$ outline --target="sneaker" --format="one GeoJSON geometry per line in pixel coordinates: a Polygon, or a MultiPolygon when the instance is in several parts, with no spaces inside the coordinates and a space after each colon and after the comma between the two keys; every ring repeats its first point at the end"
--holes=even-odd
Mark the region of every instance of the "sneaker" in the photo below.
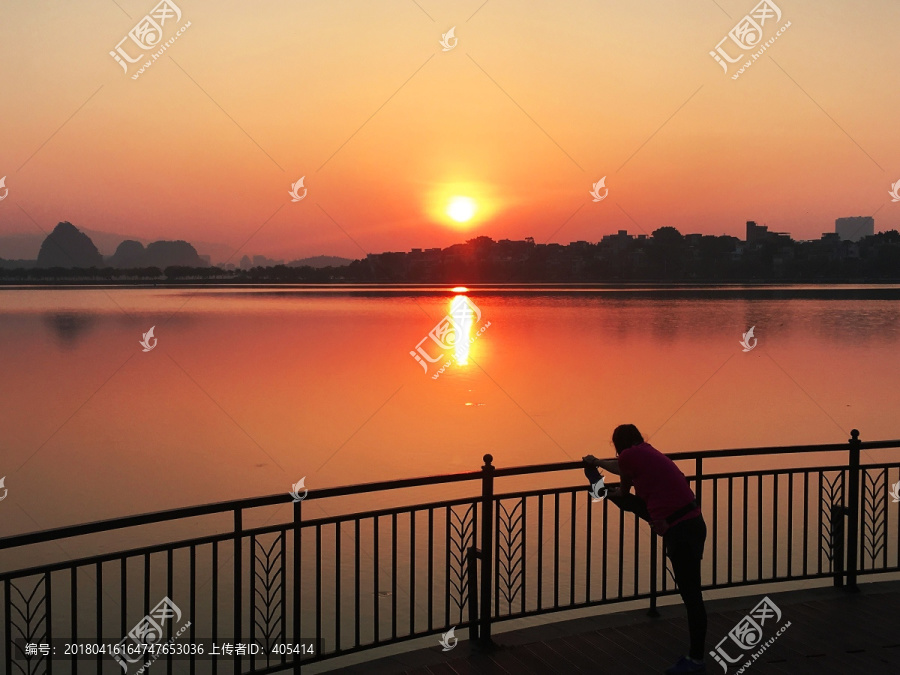
{"type": "Polygon", "coordinates": [[[697,662],[685,656],[680,659],[677,663],[665,671],[667,675],[677,675],[699,673],[706,673],[705,663],[701,662],[697,662]]]}

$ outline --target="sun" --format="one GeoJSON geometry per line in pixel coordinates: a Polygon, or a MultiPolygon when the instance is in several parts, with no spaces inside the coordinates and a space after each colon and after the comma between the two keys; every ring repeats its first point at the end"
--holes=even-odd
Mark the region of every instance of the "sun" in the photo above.
{"type": "Polygon", "coordinates": [[[459,180],[452,177],[429,183],[430,190],[423,194],[423,211],[431,222],[457,232],[470,231],[484,223],[490,222],[506,202],[496,194],[496,190],[491,185],[475,180],[459,180]]]}
{"type": "Polygon", "coordinates": [[[465,223],[472,219],[477,209],[476,203],[472,198],[463,196],[456,196],[451,198],[447,206],[446,211],[447,215],[453,220],[459,223],[465,223]]]}

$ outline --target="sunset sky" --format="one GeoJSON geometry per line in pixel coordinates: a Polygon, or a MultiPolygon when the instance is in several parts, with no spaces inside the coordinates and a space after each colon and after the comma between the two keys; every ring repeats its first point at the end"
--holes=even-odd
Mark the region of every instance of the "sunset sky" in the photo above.
{"type": "Polygon", "coordinates": [[[508,0],[269,1],[262,3],[176,0],[183,17],[164,26],[163,42],[189,21],[190,26],[147,71],[134,80],[108,54],[155,5],[155,0],[88,0],[77,2],[5,0],[0,25],[0,120],[0,170],[10,194],[0,204],[0,234],[48,231],[58,222],[142,238],[221,242],[245,253],[288,259],[323,254],[360,258],[364,253],[449,245],[476,236],[562,242],[594,240],[620,229],[641,234],[669,224],[685,232],[742,235],[750,218],[803,240],[831,230],[836,217],[875,214],[877,231],[900,227],[900,207],[887,193],[900,176],[900,132],[897,125],[900,3],[888,0],[841,2],[777,0],[783,17],[764,26],[764,42],[789,20],[791,26],[735,81],[708,54],[755,5],[754,0],[698,0],[694,2],[515,2],[508,0]],[[452,197],[468,197],[476,210],[469,221],[457,224],[446,211],[452,197]],[[593,203],[590,185],[606,175],[607,199],[593,203]],[[291,203],[290,186],[304,176],[305,199],[291,203]],[[455,26],[456,47],[442,52],[441,35],[455,26]]]}

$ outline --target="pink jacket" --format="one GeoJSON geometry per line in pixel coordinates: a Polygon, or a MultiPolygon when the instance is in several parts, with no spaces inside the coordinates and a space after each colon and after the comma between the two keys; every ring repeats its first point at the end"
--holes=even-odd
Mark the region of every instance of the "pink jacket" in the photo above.
{"type": "MultiPolygon", "coordinates": [[[[646,502],[652,520],[663,520],[696,498],[685,476],[673,461],[645,442],[624,450],[618,456],[622,488],[625,492],[633,485],[636,494],[646,502]]],[[[700,515],[699,506],[676,520],[671,525],[700,515]]]]}

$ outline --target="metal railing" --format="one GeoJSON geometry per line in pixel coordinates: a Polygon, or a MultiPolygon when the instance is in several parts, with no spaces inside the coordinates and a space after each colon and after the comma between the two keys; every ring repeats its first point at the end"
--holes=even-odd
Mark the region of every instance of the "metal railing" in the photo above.
{"type": "MultiPolygon", "coordinates": [[[[637,517],[591,498],[578,461],[498,469],[488,454],[480,471],[315,490],[292,504],[292,518],[275,524],[248,526],[250,517],[293,501],[288,494],[171,510],[1,538],[0,551],[47,554],[48,542],[58,547],[96,535],[113,551],[0,572],[4,673],[122,672],[110,654],[59,654],[69,643],[163,642],[173,637],[179,621],[191,632],[179,638],[184,644],[260,645],[259,653],[164,654],[149,668],[161,672],[264,673],[300,670],[300,665],[466,627],[470,638],[489,644],[494,624],[533,615],[645,599],[654,614],[658,597],[677,592],[657,537],[637,517]],[[315,518],[305,515],[313,504],[360,495],[396,495],[427,486],[476,485],[481,489],[464,497],[315,518]],[[497,493],[497,482],[516,477],[541,475],[578,470],[576,485],[497,493]],[[115,543],[162,522],[177,530],[203,528],[203,535],[128,548],[115,543]],[[54,658],[40,653],[25,656],[23,646],[36,643],[58,644],[54,658]],[[215,526],[195,520],[217,518],[215,526]],[[167,598],[178,614],[162,606],[167,598]]],[[[721,589],[763,583],[833,578],[833,583],[855,589],[859,575],[900,571],[900,508],[891,508],[891,481],[900,481],[900,462],[860,463],[862,450],[900,449],[900,441],[861,442],[855,429],[849,443],[671,453],[691,481],[709,528],[703,574],[704,589],[721,589]],[[845,459],[825,466],[793,466],[705,472],[703,464],[772,455],[780,464],[812,454],[845,459]]]]}

